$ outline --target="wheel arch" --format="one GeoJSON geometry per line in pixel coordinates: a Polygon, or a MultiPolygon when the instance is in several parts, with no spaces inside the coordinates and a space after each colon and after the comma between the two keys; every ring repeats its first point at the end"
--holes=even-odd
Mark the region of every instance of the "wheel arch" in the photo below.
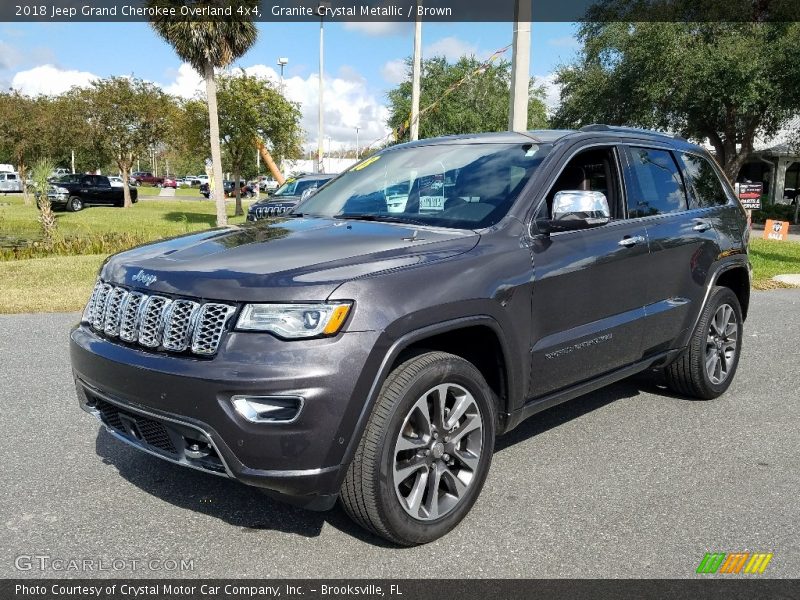
{"type": "Polygon", "coordinates": [[[747,318],[749,306],[751,285],[750,280],[750,274],[748,268],[742,265],[734,265],[727,268],[724,268],[719,271],[712,285],[726,287],[732,290],[737,297],[741,306],[743,321],[747,318]]]}
{"type": "MultiPolygon", "coordinates": [[[[487,382],[497,397],[499,421],[497,425],[497,434],[505,432],[506,415],[514,410],[514,398],[522,398],[523,392],[521,388],[523,377],[513,371],[513,363],[508,359],[513,355],[500,325],[493,317],[486,315],[477,315],[445,321],[408,332],[395,340],[384,354],[376,374],[372,379],[370,388],[340,464],[344,467],[350,464],[365,430],[383,384],[391,371],[403,360],[412,354],[427,350],[436,350],[448,352],[474,362],[464,356],[466,347],[459,348],[454,345],[468,335],[478,333],[483,341],[493,340],[491,347],[500,352],[499,363],[490,363],[485,355],[479,361],[482,366],[490,371],[487,382]],[[501,390],[501,396],[494,386],[501,390]]],[[[475,365],[486,377],[480,365],[475,365]]],[[[346,468],[340,470],[343,478],[346,468]]]]}

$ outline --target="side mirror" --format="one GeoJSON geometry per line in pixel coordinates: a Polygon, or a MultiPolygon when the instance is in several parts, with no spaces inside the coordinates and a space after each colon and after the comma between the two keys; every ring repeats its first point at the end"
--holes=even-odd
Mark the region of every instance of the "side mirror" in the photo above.
{"type": "Polygon", "coordinates": [[[555,231],[567,231],[595,227],[607,224],[610,219],[610,211],[607,199],[603,193],[594,191],[574,190],[558,191],[554,196],[552,211],[552,219],[537,220],[537,227],[544,233],[555,231]]]}

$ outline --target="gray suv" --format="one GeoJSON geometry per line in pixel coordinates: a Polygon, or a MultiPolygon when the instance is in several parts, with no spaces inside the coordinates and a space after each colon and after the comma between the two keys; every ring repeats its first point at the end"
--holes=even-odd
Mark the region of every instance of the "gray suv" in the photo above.
{"type": "Polygon", "coordinates": [[[495,439],[541,411],[641,371],[661,370],[672,391],[698,399],[713,399],[726,392],[736,372],[750,292],[747,217],[719,168],[703,149],[678,138],[634,129],[594,126],[580,130],[484,134],[432,139],[391,147],[357,164],[280,218],[246,226],[205,231],[121,252],[105,262],[80,324],[71,332],[71,356],[80,404],[120,440],[168,461],[256,486],[282,498],[321,511],[339,500],[355,522],[397,544],[410,545],[433,541],[457,525],[476,501],[489,470],[495,439]]]}

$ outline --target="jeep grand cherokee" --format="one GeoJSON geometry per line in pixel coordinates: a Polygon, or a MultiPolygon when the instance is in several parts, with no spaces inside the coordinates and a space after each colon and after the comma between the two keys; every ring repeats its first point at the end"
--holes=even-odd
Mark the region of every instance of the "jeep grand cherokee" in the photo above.
{"type": "Polygon", "coordinates": [[[433,541],[455,527],[478,498],[490,465],[496,436],[549,407],[644,370],[661,369],[674,392],[701,399],[715,398],[727,390],[737,369],[750,290],[747,217],[717,165],[701,148],[674,137],[630,129],[592,126],[580,130],[485,134],[432,139],[391,147],[363,161],[276,221],[206,231],[147,245],[112,256],[104,265],[81,322],[71,333],[71,355],[80,403],[122,441],[169,461],[257,486],[311,508],[329,509],[338,497],[355,522],[398,544],[409,545],[433,541]]]}

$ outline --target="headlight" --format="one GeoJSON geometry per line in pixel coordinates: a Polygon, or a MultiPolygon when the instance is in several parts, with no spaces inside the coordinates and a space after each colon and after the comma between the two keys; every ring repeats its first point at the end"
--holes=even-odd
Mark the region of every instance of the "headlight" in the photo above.
{"type": "Polygon", "coordinates": [[[55,190],[56,194],[69,194],[69,190],[63,187],[55,187],[55,190]]]}
{"type": "Polygon", "coordinates": [[[304,304],[249,304],[244,307],[237,323],[237,329],[244,330],[269,332],[283,338],[293,339],[308,338],[326,335],[334,335],[340,330],[350,311],[352,303],[348,302],[336,303],[304,304]]]}

